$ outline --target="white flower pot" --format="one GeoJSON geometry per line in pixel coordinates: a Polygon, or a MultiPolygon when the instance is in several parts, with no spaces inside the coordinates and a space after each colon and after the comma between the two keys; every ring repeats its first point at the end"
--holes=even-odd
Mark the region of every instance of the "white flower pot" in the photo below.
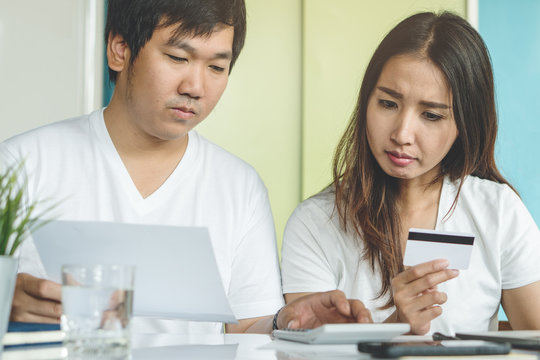
{"type": "Polygon", "coordinates": [[[1,342],[7,329],[9,320],[10,313],[18,266],[18,259],[10,256],[0,256],[0,359],[1,357],[2,349],[1,342]]]}

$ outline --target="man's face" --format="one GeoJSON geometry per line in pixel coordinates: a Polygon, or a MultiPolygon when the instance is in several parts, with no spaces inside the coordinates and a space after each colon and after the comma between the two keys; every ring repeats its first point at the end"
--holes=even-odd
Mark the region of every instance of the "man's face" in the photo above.
{"type": "Polygon", "coordinates": [[[117,88],[121,86],[125,91],[118,89],[126,106],[130,123],[134,125],[134,130],[157,141],[181,139],[195,126],[207,117],[220,98],[227,84],[232,51],[234,28],[229,26],[218,27],[210,36],[173,38],[176,26],[155,29],[152,37],[143,47],[132,65],[120,73],[117,83],[117,88]]]}

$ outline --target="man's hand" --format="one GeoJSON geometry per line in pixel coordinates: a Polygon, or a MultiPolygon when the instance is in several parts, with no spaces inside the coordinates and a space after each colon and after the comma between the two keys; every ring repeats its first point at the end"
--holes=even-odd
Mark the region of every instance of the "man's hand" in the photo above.
{"type": "Polygon", "coordinates": [[[298,298],[291,302],[280,311],[277,321],[278,328],[314,328],[327,323],[372,323],[371,313],[360,300],[355,300],[347,299],[342,291],[335,290],[322,293],[314,293],[298,298]]]}
{"type": "Polygon", "coordinates": [[[437,285],[458,276],[458,270],[453,270],[447,269],[449,261],[440,259],[428,262],[411,267],[402,272],[392,279],[392,288],[394,301],[396,308],[396,321],[409,323],[411,327],[411,334],[424,335],[430,330],[430,321],[442,314],[442,308],[438,306],[446,302],[447,298],[445,293],[437,291],[437,285]]]}
{"type": "Polygon", "coordinates": [[[61,301],[61,285],[51,281],[34,277],[28,274],[20,273],[17,277],[11,312],[10,321],[27,322],[52,323],[58,323],[62,314],[61,301]]]}

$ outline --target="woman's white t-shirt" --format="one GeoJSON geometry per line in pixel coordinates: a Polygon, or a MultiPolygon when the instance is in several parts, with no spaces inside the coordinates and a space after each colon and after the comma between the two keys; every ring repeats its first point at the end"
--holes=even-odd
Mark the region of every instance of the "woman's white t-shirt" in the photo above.
{"type": "MultiPolygon", "coordinates": [[[[461,271],[458,277],[439,285],[438,289],[447,293],[449,299],[442,306],[443,314],[432,321],[430,331],[451,334],[458,331],[473,331],[496,330],[498,309],[501,301],[501,290],[517,288],[540,280],[540,231],[520,199],[509,186],[469,176],[464,181],[456,208],[452,213],[446,216],[451,208],[457,192],[457,184],[445,179],[441,193],[436,226],[436,230],[471,233],[476,236],[473,247],[469,268],[461,271]]],[[[340,225],[339,218],[334,208],[334,193],[328,190],[306,200],[294,211],[285,229],[282,252],[282,284],[284,293],[316,292],[340,289],[350,298],[360,299],[371,310],[374,322],[383,322],[395,309],[378,310],[389,298],[379,298],[381,282],[380,270],[372,271],[369,263],[360,258],[365,245],[350,232],[345,233],[340,225]]]]}

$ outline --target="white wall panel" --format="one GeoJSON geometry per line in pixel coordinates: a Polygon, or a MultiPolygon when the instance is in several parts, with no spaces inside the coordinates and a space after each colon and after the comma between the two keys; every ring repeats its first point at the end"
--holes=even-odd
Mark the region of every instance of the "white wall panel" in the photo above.
{"type": "Polygon", "coordinates": [[[0,141],[23,131],[54,121],[84,113],[101,106],[103,39],[103,0],[0,0],[0,141]]]}

